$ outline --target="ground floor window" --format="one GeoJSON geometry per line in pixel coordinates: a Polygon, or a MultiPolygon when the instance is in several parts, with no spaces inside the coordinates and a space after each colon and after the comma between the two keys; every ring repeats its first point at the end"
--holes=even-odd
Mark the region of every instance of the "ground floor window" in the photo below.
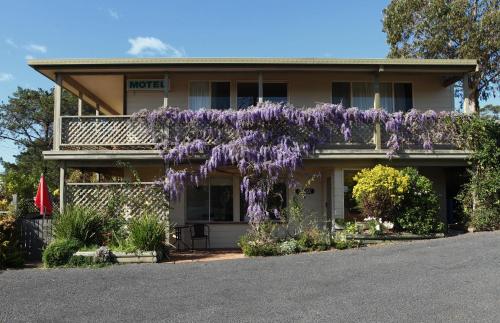
{"type": "MultiPolygon", "coordinates": [[[[287,206],[287,185],[284,183],[278,183],[274,185],[273,189],[268,196],[268,202],[267,209],[270,215],[270,220],[279,220],[273,212],[274,208],[280,211],[285,209],[287,206]]],[[[248,217],[246,216],[247,212],[248,204],[245,200],[244,195],[240,192],[240,222],[248,222],[248,217]]]]}
{"type": "Polygon", "coordinates": [[[233,189],[232,178],[211,178],[205,185],[195,186],[188,186],[186,194],[186,215],[187,221],[196,222],[206,222],[229,221],[233,221],[233,189]]]}

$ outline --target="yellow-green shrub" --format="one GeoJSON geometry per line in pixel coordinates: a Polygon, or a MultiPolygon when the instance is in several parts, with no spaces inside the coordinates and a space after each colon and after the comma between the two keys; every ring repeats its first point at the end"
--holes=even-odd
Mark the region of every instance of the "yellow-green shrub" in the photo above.
{"type": "Polygon", "coordinates": [[[403,197],[409,188],[409,176],[394,168],[381,165],[377,165],[370,169],[363,169],[353,178],[357,182],[353,189],[353,196],[361,207],[361,211],[365,216],[392,220],[396,207],[403,197]]]}

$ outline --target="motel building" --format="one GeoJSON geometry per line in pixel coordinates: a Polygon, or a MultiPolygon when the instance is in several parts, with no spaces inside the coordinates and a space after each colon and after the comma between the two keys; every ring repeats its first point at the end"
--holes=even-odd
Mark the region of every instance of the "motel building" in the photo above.
{"type": "MultiPolygon", "coordinates": [[[[297,107],[312,107],[319,103],[341,103],[362,109],[383,108],[390,112],[412,109],[443,111],[461,110],[468,112],[470,103],[466,100],[463,107],[454,107],[454,83],[478,67],[474,60],[272,58],[136,58],[130,59],[79,59],[29,60],[28,65],[55,83],[53,150],[44,152],[45,159],[60,162],[60,207],[68,203],[92,206],[105,206],[111,196],[105,192],[120,192],[126,196],[135,194],[134,190],[150,188],[165,173],[165,165],[155,145],[154,136],[146,125],[130,122],[131,116],[142,109],[154,109],[166,106],[195,110],[204,108],[221,109],[243,109],[263,101],[287,102],[297,107]],[[78,108],[73,115],[64,115],[61,106],[63,89],[78,97],[78,108]],[[141,185],[127,185],[134,173],[140,178],[141,185]]],[[[304,203],[308,213],[322,223],[331,223],[333,219],[351,219],[357,216],[350,193],[354,184],[353,177],[358,170],[381,163],[396,167],[412,166],[431,179],[440,198],[440,214],[444,222],[454,222],[454,202],[466,164],[466,153],[449,144],[436,144],[431,152],[420,147],[404,150],[392,159],[388,159],[383,128],[352,128],[352,141],[345,143],[341,135],[304,162],[304,167],[297,172],[296,178],[303,183],[316,174],[320,175],[308,190],[304,203]]],[[[159,212],[169,211],[170,222],[178,226],[204,222],[210,229],[210,248],[236,247],[237,240],[248,228],[243,199],[240,195],[240,177],[237,169],[228,168],[209,177],[202,185],[185,189],[180,200],[170,202],[169,210],[159,208],[159,212]]],[[[277,190],[287,198],[280,202],[283,208],[296,192],[285,185],[277,185],[277,190]]]]}

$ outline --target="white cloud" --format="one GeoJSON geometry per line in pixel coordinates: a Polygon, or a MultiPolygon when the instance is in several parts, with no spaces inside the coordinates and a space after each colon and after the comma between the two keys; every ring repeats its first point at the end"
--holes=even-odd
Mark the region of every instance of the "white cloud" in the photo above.
{"type": "Polygon", "coordinates": [[[32,43],[28,45],[27,44],[26,48],[28,51],[41,53],[45,53],[47,52],[47,48],[46,46],[32,43]]]}
{"type": "Polygon", "coordinates": [[[118,12],[116,10],[112,9],[108,9],[108,13],[111,17],[112,18],[116,20],[118,20],[120,18],[118,12]]]}
{"type": "Polygon", "coordinates": [[[153,37],[137,37],[128,39],[131,46],[127,53],[131,55],[138,56],[156,56],[160,55],[174,57],[182,57],[186,55],[183,49],[178,49],[174,47],[167,43],[163,42],[157,38],[153,37]]]}
{"type": "Polygon", "coordinates": [[[18,48],[18,46],[12,39],[8,38],[6,40],[5,38],[5,43],[14,48],[18,48]]]}
{"type": "Polygon", "coordinates": [[[31,60],[36,58],[33,56],[28,54],[28,55],[25,56],[26,61],[27,60],[31,60]]]}
{"type": "Polygon", "coordinates": [[[8,73],[0,73],[0,82],[4,82],[9,81],[13,79],[13,75],[8,73]]]}

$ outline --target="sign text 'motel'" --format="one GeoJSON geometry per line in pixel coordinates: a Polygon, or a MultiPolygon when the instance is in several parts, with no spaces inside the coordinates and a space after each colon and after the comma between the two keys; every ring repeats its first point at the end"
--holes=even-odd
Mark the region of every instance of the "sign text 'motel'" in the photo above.
{"type": "Polygon", "coordinates": [[[127,80],[127,89],[130,90],[135,90],[156,91],[162,91],[164,88],[164,80],[162,79],[129,79],[131,80],[127,80]]]}

